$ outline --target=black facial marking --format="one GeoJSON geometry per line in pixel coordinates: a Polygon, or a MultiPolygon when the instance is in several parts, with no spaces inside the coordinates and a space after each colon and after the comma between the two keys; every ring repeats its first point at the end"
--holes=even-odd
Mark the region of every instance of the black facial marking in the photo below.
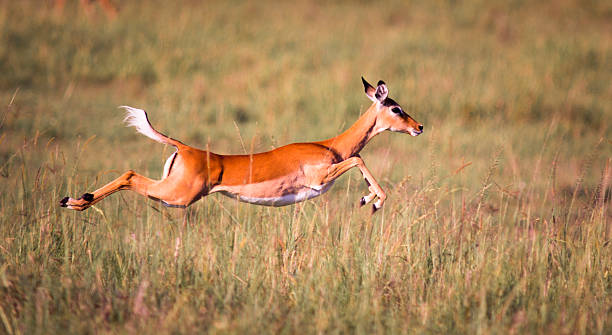
{"type": "Polygon", "coordinates": [[[60,201],[60,206],[63,207],[67,207],[67,205],[66,205],[69,199],[69,197],[65,197],[61,200],[60,201]]]}
{"type": "Polygon", "coordinates": [[[380,80],[379,81],[377,84],[377,86],[384,85],[386,85],[384,81],[380,80]]]}
{"type": "Polygon", "coordinates": [[[94,195],[89,193],[84,193],[86,194],[83,194],[81,198],[84,200],[89,202],[93,200],[94,199],[94,195]]]}
{"type": "Polygon", "coordinates": [[[360,207],[364,206],[366,203],[365,197],[362,197],[360,200],[360,207]]]}
{"type": "Polygon", "coordinates": [[[382,105],[386,107],[399,106],[399,104],[392,99],[390,98],[386,98],[382,103],[382,105]]]}
{"type": "Polygon", "coordinates": [[[391,107],[391,111],[403,117],[409,117],[409,115],[401,108],[397,102],[390,98],[386,98],[382,103],[383,106],[387,107],[391,107]]]}

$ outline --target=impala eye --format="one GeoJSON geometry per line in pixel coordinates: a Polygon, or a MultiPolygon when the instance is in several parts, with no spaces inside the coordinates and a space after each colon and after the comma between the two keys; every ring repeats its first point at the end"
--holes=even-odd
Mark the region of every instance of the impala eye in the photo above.
{"type": "Polygon", "coordinates": [[[401,114],[402,112],[401,108],[397,107],[394,107],[390,110],[393,110],[391,111],[397,114],[401,114]]]}

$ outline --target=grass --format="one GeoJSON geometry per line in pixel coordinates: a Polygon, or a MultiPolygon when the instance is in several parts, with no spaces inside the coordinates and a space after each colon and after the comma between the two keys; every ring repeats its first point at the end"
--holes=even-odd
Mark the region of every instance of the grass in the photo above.
{"type": "Polygon", "coordinates": [[[265,2],[136,2],[121,4],[118,19],[109,21],[98,8],[89,18],[73,3],[60,13],[37,1],[0,2],[0,254],[0,331],[9,334],[64,333],[321,333],[510,333],[603,334],[612,332],[612,252],[611,248],[612,108],[612,7],[604,2],[562,1],[553,3],[509,2],[339,2],[332,4],[305,1],[292,4],[265,2]],[[361,156],[389,196],[382,210],[373,216],[356,205],[367,189],[357,171],[348,172],[324,197],[281,208],[251,206],[214,194],[183,210],[169,209],[131,193],[118,193],[83,213],[58,208],[59,198],[95,189],[130,168],[149,176],[158,177],[171,150],[122,127],[119,104],[146,108],[155,127],[187,143],[221,153],[241,153],[244,147],[260,151],[292,142],[325,139],[347,128],[369,105],[360,85],[360,74],[372,82],[385,79],[392,95],[426,130],[417,138],[395,134],[381,134],[366,147],[361,156]]]}

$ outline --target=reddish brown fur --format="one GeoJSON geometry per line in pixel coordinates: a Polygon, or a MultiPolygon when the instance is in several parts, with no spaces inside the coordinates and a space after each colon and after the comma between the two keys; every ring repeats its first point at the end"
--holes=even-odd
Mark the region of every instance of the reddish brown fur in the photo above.
{"type": "Polygon", "coordinates": [[[220,155],[194,148],[162,135],[167,142],[177,147],[177,152],[169,174],[159,181],[149,179],[130,170],[115,180],[93,192],[93,200],[65,198],[60,202],[62,206],[77,210],[84,210],[112,193],[122,190],[131,190],[171,206],[184,207],[211,193],[220,192],[254,203],[272,205],[282,205],[304,200],[325,192],[334,180],[351,168],[358,167],[368,183],[370,193],[361,199],[362,205],[378,197],[378,201],[374,205],[374,210],[380,208],[387,197],[358,154],[371,138],[383,131],[389,129],[394,131],[410,133],[415,136],[421,133],[423,127],[406,114],[399,115],[390,111],[396,105],[386,106],[383,102],[386,96],[386,85],[377,89],[385,95],[381,99],[374,94],[378,91],[364,81],[365,92],[374,102],[359,120],[345,132],[333,138],[318,142],[289,144],[271,151],[249,155],[220,155]]]}

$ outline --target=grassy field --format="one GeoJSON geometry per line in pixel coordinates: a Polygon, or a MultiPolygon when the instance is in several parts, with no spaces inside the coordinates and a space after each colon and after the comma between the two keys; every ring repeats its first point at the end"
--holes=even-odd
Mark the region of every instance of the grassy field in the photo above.
{"type": "Polygon", "coordinates": [[[0,334],[67,333],[323,333],[612,334],[612,2],[563,0],[552,2],[508,1],[383,2],[351,1],[254,2],[136,1],[121,3],[117,19],[108,19],[96,4],[90,17],[73,2],[59,12],[43,1],[0,1],[0,334]],[[281,208],[257,207],[214,194],[183,210],[171,209],[132,193],[118,193],[83,213],[59,208],[59,199],[92,191],[130,168],[157,179],[171,150],[123,127],[119,104],[147,109],[154,127],[189,144],[221,153],[268,150],[286,143],[330,138],[349,127],[369,105],[360,80],[361,74],[371,82],[386,80],[393,98],[426,129],[420,137],[389,133],[377,136],[361,155],[389,197],[376,215],[356,205],[368,191],[357,169],[340,178],[330,192],[314,200],[281,208]]]}

